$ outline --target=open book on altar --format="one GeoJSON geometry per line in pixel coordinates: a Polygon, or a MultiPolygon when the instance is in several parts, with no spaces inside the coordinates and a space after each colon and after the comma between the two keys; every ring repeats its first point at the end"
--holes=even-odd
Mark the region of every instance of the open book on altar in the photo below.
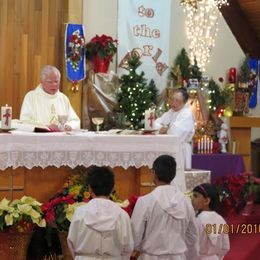
{"type": "Polygon", "coordinates": [[[46,126],[44,125],[33,122],[21,121],[22,120],[13,119],[11,124],[12,126],[12,128],[14,128],[20,131],[29,132],[36,132],[41,133],[48,132],[52,132],[52,130],[46,126]]]}

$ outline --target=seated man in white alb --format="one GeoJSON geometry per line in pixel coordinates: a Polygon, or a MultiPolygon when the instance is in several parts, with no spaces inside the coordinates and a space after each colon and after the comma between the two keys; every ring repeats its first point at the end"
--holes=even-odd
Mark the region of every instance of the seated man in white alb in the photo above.
{"type": "Polygon", "coordinates": [[[58,122],[58,115],[67,115],[67,121],[65,125],[65,130],[69,131],[73,129],[80,129],[80,120],[72,107],[68,98],[64,94],[59,91],[60,81],[61,75],[59,70],[55,66],[45,65],[41,71],[40,79],[41,83],[33,90],[28,92],[24,98],[20,114],[20,119],[21,121],[33,124],[39,124],[47,126],[53,131],[59,131],[58,122]]]}
{"type": "Polygon", "coordinates": [[[177,88],[173,94],[172,100],[171,109],[163,114],[161,117],[155,120],[155,126],[159,131],[160,134],[170,134],[178,137],[180,141],[184,144],[183,149],[183,153],[185,161],[185,168],[190,170],[191,166],[191,162],[192,148],[191,141],[192,143],[192,138],[195,132],[194,125],[195,121],[191,110],[187,102],[189,97],[186,88],[177,88]]]}

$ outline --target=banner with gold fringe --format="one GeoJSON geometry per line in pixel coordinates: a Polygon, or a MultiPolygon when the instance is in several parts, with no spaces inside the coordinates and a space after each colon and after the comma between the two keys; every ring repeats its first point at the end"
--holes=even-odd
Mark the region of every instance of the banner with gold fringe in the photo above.
{"type": "Polygon", "coordinates": [[[72,90],[77,92],[78,88],[78,82],[84,80],[86,76],[85,63],[85,41],[83,25],[81,24],[67,24],[66,28],[65,37],[65,56],[66,68],[67,78],[73,83],[72,86],[72,90]]]}

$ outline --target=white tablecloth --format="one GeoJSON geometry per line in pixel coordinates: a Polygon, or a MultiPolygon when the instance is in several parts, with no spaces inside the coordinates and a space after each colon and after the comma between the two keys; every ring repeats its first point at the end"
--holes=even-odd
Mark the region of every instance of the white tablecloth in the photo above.
{"type": "MultiPolygon", "coordinates": [[[[120,166],[126,169],[131,166],[138,168],[144,166],[152,167],[153,162],[159,155],[166,154],[172,155],[176,159],[177,165],[176,183],[181,183],[185,186],[183,159],[181,151],[181,145],[178,139],[169,135],[114,135],[106,133],[96,134],[92,132],[84,132],[70,135],[65,133],[35,133],[15,132],[12,134],[0,134],[0,171],[10,167],[16,168],[21,166],[30,169],[36,166],[44,168],[48,166],[56,166],[54,167],[67,166],[73,168],[78,165],[82,165],[87,167],[91,165],[116,167],[114,166],[120,166]]],[[[182,187],[182,190],[186,188],[182,187]]]]}

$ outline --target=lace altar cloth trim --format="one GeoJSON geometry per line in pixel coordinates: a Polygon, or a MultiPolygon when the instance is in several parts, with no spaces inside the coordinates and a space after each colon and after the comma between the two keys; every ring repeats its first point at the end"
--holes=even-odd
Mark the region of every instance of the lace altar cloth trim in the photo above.
{"type": "Polygon", "coordinates": [[[131,166],[138,168],[142,166],[147,166],[151,168],[154,160],[161,154],[169,154],[176,158],[178,171],[183,169],[183,161],[180,144],[177,138],[170,136],[151,136],[137,135],[121,136],[115,135],[86,133],[79,135],[67,135],[64,133],[37,134],[33,133],[27,134],[0,134],[0,171],[10,167],[16,168],[19,167],[25,167],[29,169],[38,166],[44,168],[48,166],[56,166],[54,167],[67,166],[73,168],[78,165],[82,165],[87,167],[91,165],[116,167],[114,166],[120,166],[126,169],[131,166]]]}

